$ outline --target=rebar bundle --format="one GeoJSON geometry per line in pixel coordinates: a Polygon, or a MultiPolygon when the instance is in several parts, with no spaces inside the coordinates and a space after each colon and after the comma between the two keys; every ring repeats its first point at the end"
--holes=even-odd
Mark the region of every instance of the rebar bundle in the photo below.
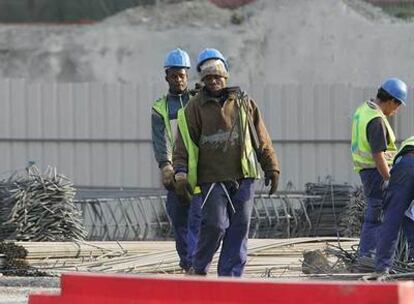
{"type": "Polygon", "coordinates": [[[1,203],[0,210],[0,237],[4,239],[44,241],[83,240],[87,234],[83,224],[81,211],[74,205],[73,201],[75,194],[75,190],[70,180],[64,176],[57,173],[56,168],[50,167],[42,174],[36,166],[32,165],[26,169],[23,174],[15,174],[6,180],[0,181],[0,199],[1,203]]]}
{"type": "Polygon", "coordinates": [[[2,254],[1,261],[0,273],[4,275],[19,276],[28,276],[26,275],[35,276],[42,276],[47,275],[40,271],[35,268],[31,267],[25,259],[27,256],[27,250],[23,247],[15,244],[11,242],[0,242],[0,254],[2,254]]]}
{"type": "Polygon", "coordinates": [[[307,236],[338,236],[338,228],[340,215],[343,213],[350,200],[352,188],[352,186],[345,184],[334,184],[331,179],[328,178],[326,182],[316,183],[308,183],[305,185],[306,189],[306,194],[316,196],[319,198],[311,198],[306,200],[306,209],[308,217],[311,223],[311,229],[303,229],[302,232],[307,236]]]}
{"type": "MultiPolygon", "coordinates": [[[[92,272],[121,273],[148,274],[165,274],[170,273],[183,274],[179,266],[179,261],[174,242],[163,241],[117,242],[81,242],[49,243],[50,250],[45,250],[45,243],[31,242],[20,242],[16,244],[26,248],[28,254],[26,259],[31,266],[53,275],[59,275],[60,273],[77,271],[92,272]]],[[[248,243],[248,256],[244,276],[252,278],[269,277],[286,277],[295,278],[304,276],[301,272],[301,263],[300,259],[303,251],[307,251],[325,248],[327,243],[337,242],[336,238],[328,237],[320,238],[270,239],[251,239],[248,243]]],[[[357,239],[342,238],[340,244],[346,249],[357,243],[357,239]]],[[[220,252],[213,257],[210,274],[215,276],[220,252]]]]}
{"type": "Polygon", "coordinates": [[[366,207],[366,203],[365,201],[362,187],[357,187],[353,192],[351,196],[349,204],[345,207],[339,218],[339,232],[341,236],[350,237],[359,237],[361,228],[363,222],[364,214],[366,207]]]}

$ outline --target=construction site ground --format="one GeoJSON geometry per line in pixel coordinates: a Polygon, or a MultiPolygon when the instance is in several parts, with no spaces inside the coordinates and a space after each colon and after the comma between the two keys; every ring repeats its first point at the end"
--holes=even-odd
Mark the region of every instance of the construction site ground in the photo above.
{"type": "MultiPolygon", "coordinates": [[[[178,258],[173,241],[146,241],[144,242],[56,242],[21,242],[15,243],[24,247],[28,250],[27,262],[31,265],[54,276],[50,277],[14,277],[4,276],[0,277],[0,303],[17,304],[27,303],[29,293],[48,292],[54,293],[59,292],[59,277],[62,273],[71,272],[125,273],[130,274],[158,276],[177,276],[181,277],[186,275],[178,268],[178,258]]],[[[311,277],[302,273],[303,253],[319,249],[322,250],[329,245],[338,246],[338,239],[330,237],[320,237],[316,238],[274,239],[253,239],[249,240],[248,262],[245,271],[244,278],[270,280],[346,279],[353,279],[343,275],[338,276],[315,275],[311,277]]],[[[339,245],[344,249],[348,250],[358,243],[358,239],[341,239],[339,245]]],[[[208,277],[216,277],[216,265],[219,254],[215,255],[208,277]]]]}

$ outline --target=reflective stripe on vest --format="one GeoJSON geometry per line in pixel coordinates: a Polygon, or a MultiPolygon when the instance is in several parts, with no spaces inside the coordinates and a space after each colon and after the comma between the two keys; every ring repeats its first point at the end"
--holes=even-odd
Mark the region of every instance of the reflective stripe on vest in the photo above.
{"type": "MultiPolygon", "coordinates": [[[[238,108],[242,111],[240,113],[242,130],[241,134],[244,134],[244,141],[242,149],[241,164],[243,176],[251,178],[260,178],[260,174],[259,174],[257,157],[252,145],[251,140],[250,133],[247,122],[247,116],[245,110],[241,107],[238,108]]],[[[187,175],[189,183],[193,189],[197,183],[197,168],[199,153],[199,148],[192,140],[189,132],[184,110],[183,108],[178,111],[178,128],[187,151],[188,157],[187,166],[188,164],[187,175]]]]}
{"type": "Polygon", "coordinates": [[[414,146],[414,136],[412,136],[403,141],[400,148],[394,158],[394,161],[398,158],[400,154],[406,146],[414,146]]]}
{"type": "MultiPolygon", "coordinates": [[[[242,139],[245,141],[242,144],[242,149],[241,164],[242,172],[244,177],[255,178],[260,178],[260,174],[258,168],[258,162],[256,153],[253,148],[251,138],[248,122],[247,115],[244,107],[239,105],[241,128],[242,139]]],[[[240,101],[244,103],[244,100],[240,101]]]]}
{"type": "Polygon", "coordinates": [[[197,169],[198,163],[199,149],[197,145],[195,145],[190,136],[186,119],[184,109],[180,109],[177,114],[178,125],[178,129],[180,133],[188,155],[187,168],[187,178],[190,185],[193,190],[194,188],[194,194],[201,191],[196,187],[197,183],[197,169]]]}
{"type": "Polygon", "coordinates": [[[171,146],[174,146],[174,140],[171,125],[169,118],[168,107],[167,102],[167,98],[168,97],[164,96],[157,100],[156,100],[153,106],[153,110],[157,112],[163,119],[169,142],[170,142],[171,146]]]}
{"type": "Polygon", "coordinates": [[[386,160],[389,165],[391,165],[397,150],[395,143],[395,135],[386,117],[378,107],[376,104],[366,101],[356,111],[352,119],[352,157],[354,165],[354,170],[358,172],[363,169],[371,168],[375,168],[376,166],[368,140],[367,135],[367,127],[369,122],[375,118],[380,117],[383,121],[387,130],[389,138],[389,143],[387,143],[387,149],[384,154],[386,160]]]}

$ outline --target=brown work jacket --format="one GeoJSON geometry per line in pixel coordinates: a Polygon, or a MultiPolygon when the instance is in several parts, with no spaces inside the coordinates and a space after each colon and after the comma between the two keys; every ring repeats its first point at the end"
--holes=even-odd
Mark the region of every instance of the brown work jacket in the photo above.
{"type": "MultiPolygon", "coordinates": [[[[227,97],[223,102],[218,98],[210,97],[204,88],[198,94],[191,98],[185,109],[185,114],[190,135],[193,141],[199,148],[198,170],[197,174],[198,180],[198,184],[236,180],[243,177],[241,166],[241,156],[242,154],[241,143],[245,141],[241,138],[240,129],[240,121],[237,100],[240,96],[240,92],[239,88],[227,88],[227,97]]],[[[280,171],[275,151],[274,151],[271,140],[257,106],[253,100],[248,98],[247,103],[248,107],[248,111],[256,130],[260,154],[258,158],[263,171],[280,171]]],[[[180,133],[181,132],[177,132],[176,143],[173,155],[173,164],[176,170],[187,170],[187,165],[188,155],[180,133]]]]}

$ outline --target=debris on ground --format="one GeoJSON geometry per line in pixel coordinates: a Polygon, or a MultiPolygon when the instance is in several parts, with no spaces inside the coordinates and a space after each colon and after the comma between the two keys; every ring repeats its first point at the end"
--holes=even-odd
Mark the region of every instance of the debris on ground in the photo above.
{"type": "Polygon", "coordinates": [[[302,263],[302,272],[305,274],[318,274],[325,273],[331,270],[332,269],[327,258],[322,252],[322,251],[318,249],[318,250],[309,251],[305,251],[303,254],[304,259],[302,263]]]}
{"type": "Polygon", "coordinates": [[[25,259],[27,256],[27,251],[23,246],[17,245],[12,242],[8,242],[2,241],[0,245],[1,262],[0,273],[7,276],[46,276],[47,274],[29,265],[29,263],[25,259]]]}
{"type": "MultiPolygon", "coordinates": [[[[339,241],[339,245],[335,244],[328,244],[324,250],[316,250],[309,252],[304,251],[303,256],[302,272],[313,278],[317,277],[322,279],[333,278],[365,280],[377,280],[379,275],[375,273],[375,257],[358,257],[358,247],[356,244],[345,249],[342,246],[341,241],[339,241]]],[[[396,254],[394,259],[394,263],[388,273],[380,275],[382,281],[402,279],[407,280],[414,280],[414,261],[410,260],[407,254],[407,242],[404,237],[400,237],[396,254]]]]}

